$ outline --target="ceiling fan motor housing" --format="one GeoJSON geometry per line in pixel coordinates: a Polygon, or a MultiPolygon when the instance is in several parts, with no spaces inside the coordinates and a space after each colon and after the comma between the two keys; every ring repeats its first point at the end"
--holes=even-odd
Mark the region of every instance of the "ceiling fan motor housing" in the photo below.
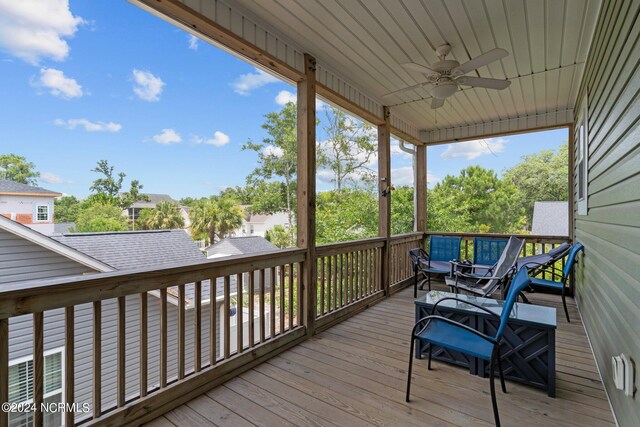
{"type": "Polygon", "coordinates": [[[456,82],[449,80],[448,81],[444,81],[434,84],[431,91],[433,97],[440,99],[445,99],[451,96],[458,90],[458,86],[456,82]]]}

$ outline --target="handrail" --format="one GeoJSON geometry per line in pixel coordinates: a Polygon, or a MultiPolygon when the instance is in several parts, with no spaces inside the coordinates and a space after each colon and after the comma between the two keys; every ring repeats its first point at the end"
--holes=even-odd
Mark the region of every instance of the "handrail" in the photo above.
{"type": "Polygon", "coordinates": [[[522,234],[485,233],[465,232],[443,232],[429,231],[425,232],[425,236],[435,235],[440,236],[467,237],[504,238],[508,238],[512,236],[530,241],[549,241],[550,243],[553,241],[560,241],[562,242],[569,241],[569,236],[550,236],[544,235],[522,234]]]}
{"type": "Polygon", "coordinates": [[[175,285],[231,275],[286,264],[305,261],[305,249],[286,249],[258,254],[232,256],[195,263],[145,268],[126,271],[99,273],[88,275],[67,276],[62,278],[41,279],[5,284],[0,292],[0,319],[36,312],[59,308],[167,288],[175,285]]]}
{"type": "Polygon", "coordinates": [[[376,237],[374,238],[370,238],[358,240],[343,242],[320,245],[316,247],[316,256],[317,258],[325,256],[341,254],[344,253],[359,250],[383,247],[386,239],[381,237],[376,237]]]}
{"type": "Polygon", "coordinates": [[[424,233],[420,232],[412,232],[410,233],[405,233],[391,236],[390,238],[391,244],[397,244],[407,242],[412,242],[418,240],[422,240],[424,237],[424,233]]]}

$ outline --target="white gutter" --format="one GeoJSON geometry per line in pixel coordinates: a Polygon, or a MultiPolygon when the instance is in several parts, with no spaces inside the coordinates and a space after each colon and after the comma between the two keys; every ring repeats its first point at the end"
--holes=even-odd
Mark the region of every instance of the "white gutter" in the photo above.
{"type": "Polygon", "coordinates": [[[417,176],[416,159],[417,151],[406,146],[404,141],[399,140],[399,147],[402,151],[411,155],[412,157],[412,165],[414,181],[414,198],[413,196],[414,204],[414,231],[417,231],[417,223],[416,219],[417,209],[417,197],[415,191],[417,180],[417,176]]]}

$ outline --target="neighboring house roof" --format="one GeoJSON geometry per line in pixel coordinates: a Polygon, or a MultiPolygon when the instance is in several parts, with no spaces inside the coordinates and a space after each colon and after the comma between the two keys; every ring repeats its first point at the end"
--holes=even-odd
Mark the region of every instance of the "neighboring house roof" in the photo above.
{"type": "Polygon", "coordinates": [[[153,194],[149,193],[144,195],[148,197],[149,201],[138,201],[131,205],[132,208],[155,208],[157,204],[163,201],[174,203],[178,203],[172,198],[166,194],[153,194]]]}
{"type": "Polygon", "coordinates": [[[32,229],[12,220],[0,215],[0,228],[4,230],[34,243],[38,245],[100,272],[114,271],[113,267],[75,248],[32,229]]]}
{"type": "Polygon", "coordinates": [[[58,197],[63,195],[60,193],[56,192],[39,187],[20,183],[4,179],[0,179],[0,194],[5,195],[18,195],[37,196],[41,196],[58,197]]]}
{"type": "Polygon", "coordinates": [[[75,228],[75,223],[73,222],[61,222],[59,223],[54,223],[54,234],[62,234],[69,233],[71,228],[75,228]]]}
{"type": "Polygon", "coordinates": [[[245,237],[228,237],[206,248],[206,250],[208,257],[213,257],[248,254],[277,250],[280,249],[279,248],[264,238],[259,236],[249,236],[245,237]]]}
{"type": "Polygon", "coordinates": [[[184,263],[193,263],[206,261],[205,257],[192,240],[183,230],[153,230],[150,231],[110,232],[98,233],[75,233],[53,236],[52,238],[91,256],[109,265],[118,270],[137,269],[146,267],[184,263]]]}
{"type": "Polygon", "coordinates": [[[535,202],[534,207],[532,223],[532,234],[537,235],[562,236],[569,236],[568,202],[564,201],[546,201],[544,202],[535,202]]]}

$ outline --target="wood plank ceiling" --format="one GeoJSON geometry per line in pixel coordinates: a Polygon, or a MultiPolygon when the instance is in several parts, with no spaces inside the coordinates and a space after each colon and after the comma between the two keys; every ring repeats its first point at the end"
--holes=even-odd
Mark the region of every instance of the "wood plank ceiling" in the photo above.
{"type": "Polygon", "coordinates": [[[393,113],[415,124],[420,130],[429,131],[459,127],[556,112],[569,112],[573,109],[601,0],[260,0],[235,0],[246,14],[316,57],[320,64],[324,64],[384,105],[389,105],[393,113]],[[465,88],[446,100],[445,107],[435,110],[430,109],[431,96],[428,88],[419,88],[387,96],[383,95],[426,81],[421,73],[408,70],[399,64],[411,61],[427,65],[436,62],[435,47],[448,42],[452,49],[447,59],[454,59],[462,63],[495,47],[505,48],[511,55],[468,75],[512,80],[511,86],[502,92],[478,88],[465,88]]]}

